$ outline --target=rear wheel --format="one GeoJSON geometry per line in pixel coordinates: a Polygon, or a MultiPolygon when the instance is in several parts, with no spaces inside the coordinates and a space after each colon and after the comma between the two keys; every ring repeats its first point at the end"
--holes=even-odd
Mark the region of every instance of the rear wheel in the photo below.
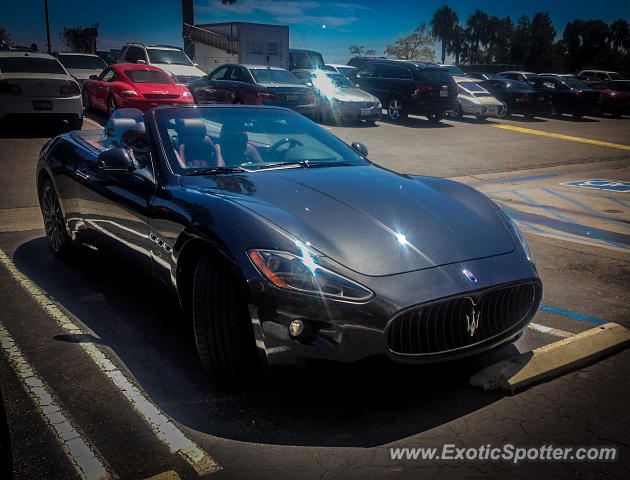
{"type": "Polygon", "coordinates": [[[194,331],[198,355],[204,367],[210,374],[221,377],[233,377],[244,374],[251,374],[255,369],[257,359],[253,331],[246,304],[243,290],[223,261],[204,251],[200,256],[194,273],[193,292],[193,313],[194,331]]]}
{"type": "Polygon", "coordinates": [[[402,100],[398,97],[394,97],[389,100],[387,111],[388,117],[391,121],[396,122],[404,120],[407,116],[407,112],[404,111],[403,106],[402,100]]]}
{"type": "Polygon", "coordinates": [[[113,95],[108,96],[107,108],[107,112],[109,117],[113,116],[114,111],[118,109],[118,107],[115,99],[113,95]]]}
{"type": "Polygon", "coordinates": [[[71,247],[71,241],[67,233],[63,216],[55,189],[50,179],[46,179],[43,183],[40,193],[40,205],[44,221],[45,233],[50,247],[54,253],[60,256],[65,255],[71,247]]]}
{"type": "Polygon", "coordinates": [[[427,118],[430,122],[435,123],[439,123],[444,117],[445,116],[441,113],[437,114],[431,114],[427,115],[427,118]]]}
{"type": "Polygon", "coordinates": [[[83,88],[82,97],[84,109],[86,111],[88,111],[92,108],[91,103],[90,97],[86,87],[83,88]]]}
{"type": "Polygon", "coordinates": [[[81,130],[83,123],[83,116],[79,116],[81,117],[74,117],[70,119],[68,119],[68,123],[71,130],[81,130]]]}

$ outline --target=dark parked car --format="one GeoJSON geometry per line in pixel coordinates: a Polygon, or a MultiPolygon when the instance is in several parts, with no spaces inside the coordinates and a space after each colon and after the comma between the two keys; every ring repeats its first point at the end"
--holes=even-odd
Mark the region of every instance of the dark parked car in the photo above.
{"type": "Polygon", "coordinates": [[[292,364],[299,359],[324,359],[348,362],[379,355],[403,362],[432,362],[467,357],[516,340],[537,311],[543,288],[523,235],[505,213],[487,197],[469,186],[445,179],[398,174],[367,161],[367,148],[355,143],[352,148],[305,117],[282,107],[214,105],[182,107],[157,107],[144,114],[135,109],[117,110],[104,130],[68,132],[49,141],[41,150],[36,179],[48,241],[53,252],[71,254],[73,244],[82,242],[107,248],[176,289],[183,308],[177,323],[192,322],[199,357],[210,373],[232,375],[251,372],[260,361],[273,365],[292,364]]]}
{"type": "Polygon", "coordinates": [[[456,110],[458,105],[457,96],[457,86],[451,75],[443,68],[435,65],[411,61],[390,60],[370,62],[350,75],[350,80],[364,90],[379,98],[390,120],[397,121],[405,118],[409,113],[426,116],[431,121],[438,122],[448,113],[456,110]]]}
{"type": "Polygon", "coordinates": [[[604,84],[600,84],[594,87],[600,92],[600,112],[612,114],[613,116],[630,115],[630,80],[613,80],[604,84]]]}
{"type": "Polygon", "coordinates": [[[539,76],[538,74],[532,72],[520,71],[506,71],[498,73],[501,77],[516,80],[527,84],[533,87],[535,82],[539,76]]]}
{"type": "Polygon", "coordinates": [[[503,79],[506,78],[496,74],[485,72],[470,72],[466,73],[467,76],[481,80],[503,79]]]}
{"type": "Polygon", "coordinates": [[[617,72],[612,71],[594,70],[583,70],[577,74],[577,78],[583,83],[588,86],[594,88],[603,84],[618,80],[627,80],[624,76],[617,72]]]}
{"type": "Polygon", "coordinates": [[[316,68],[325,69],[325,63],[321,53],[312,50],[290,49],[289,52],[289,70],[291,71],[295,69],[314,69],[316,68]]]}
{"type": "Polygon", "coordinates": [[[499,77],[487,80],[480,82],[480,85],[490,92],[507,106],[506,116],[512,114],[521,114],[527,117],[532,117],[549,113],[549,103],[550,99],[544,94],[538,93],[527,84],[519,81],[499,77]]]}
{"type": "Polygon", "coordinates": [[[312,117],[317,115],[317,104],[314,91],[299,80],[288,71],[280,68],[254,65],[227,64],[219,67],[206,76],[191,82],[187,85],[193,96],[195,103],[201,104],[212,103],[220,103],[262,105],[278,105],[287,107],[305,115],[312,117]]]}
{"type": "Polygon", "coordinates": [[[293,74],[308,86],[314,89],[318,102],[319,118],[325,122],[333,122],[339,124],[345,121],[359,121],[364,120],[370,123],[380,120],[382,113],[382,106],[379,100],[373,95],[358,88],[345,76],[341,73],[321,70],[293,70],[293,74]]]}
{"type": "Polygon", "coordinates": [[[550,107],[550,113],[554,115],[561,115],[565,113],[571,114],[576,117],[580,117],[598,112],[600,96],[599,92],[588,87],[578,80],[572,77],[546,76],[539,76],[534,83],[534,88],[538,94],[544,94],[549,97],[550,107]]]}

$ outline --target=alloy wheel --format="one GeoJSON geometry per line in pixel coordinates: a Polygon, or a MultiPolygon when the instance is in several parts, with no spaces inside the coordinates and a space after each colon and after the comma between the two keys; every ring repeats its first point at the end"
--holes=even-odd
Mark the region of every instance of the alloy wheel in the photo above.
{"type": "Polygon", "coordinates": [[[399,120],[401,116],[401,102],[397,99],[393,99],[395,100],[390,101],[388,108],[388,114],[390,119],[394,121],[399,120]]]}
{"type": "Polygon", "coordinates": [[[53,186],[49,184],[44,187],[42,202],[42,211],[44,220],[45,232],[51,247],[55,252],[59,252],[63,249],[65,242],[65,227],[63,217],[57,196],[53,186]]]}

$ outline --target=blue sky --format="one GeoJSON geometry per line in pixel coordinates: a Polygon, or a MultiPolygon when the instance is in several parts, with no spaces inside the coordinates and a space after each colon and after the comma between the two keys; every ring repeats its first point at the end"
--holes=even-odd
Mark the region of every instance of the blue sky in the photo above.
{"type": "MultiPolygon", "coordinates": [[[[490,15],[509,16],[515,20],[524,14],[530,16],[539,11],[548,11],[560,35],[566,23],[576,18],[601,19],[609,23],[619,18],[630,19],[630,0],[618,0],[596,2],[589,0],[532,0],[515,2],[478,0],[474,3],[462,0],[433,2],[413,0],[383,1],[323,0],[238,0],[232,5],[223,5],[220,0],[195,0],[195,23],[207,23],[233,21],[282,24],[290,26],[290,42],[292,47],[314,49],[322,52],[327,63],[345,63],[349,58],[348,45],[357,44],[374,49],[381,55],[386,45],[409,33],[420,23],[429,22],[436,10],[446,2],[458,15],[462,24],[477,7],[490,15]]],[[[63,26],[88,25],[99,22],[98,49],[118,48],[127,41],[181,45],[181,0],[48,0],[53,49],[64,48],[58,35],[63,26]]],[[[44,46],[46,39],[43,0],[23,0],[19,2],[3,1],[0,7],[0,24],[7,29],[15,43],[25,45],[35,42],[44,46]]]]}

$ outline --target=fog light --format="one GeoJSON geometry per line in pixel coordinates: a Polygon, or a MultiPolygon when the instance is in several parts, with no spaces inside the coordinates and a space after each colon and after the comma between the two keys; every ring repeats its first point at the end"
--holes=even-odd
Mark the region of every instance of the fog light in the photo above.
{"type": "Polygon", "coordinates": [[[289,327],[289,331],[290,335],[294,337],[298,337],[303,331],[304,329],[304,325],[302,321],[298,319],[299,320],[294,320],[290,323],[289,327]]]}

